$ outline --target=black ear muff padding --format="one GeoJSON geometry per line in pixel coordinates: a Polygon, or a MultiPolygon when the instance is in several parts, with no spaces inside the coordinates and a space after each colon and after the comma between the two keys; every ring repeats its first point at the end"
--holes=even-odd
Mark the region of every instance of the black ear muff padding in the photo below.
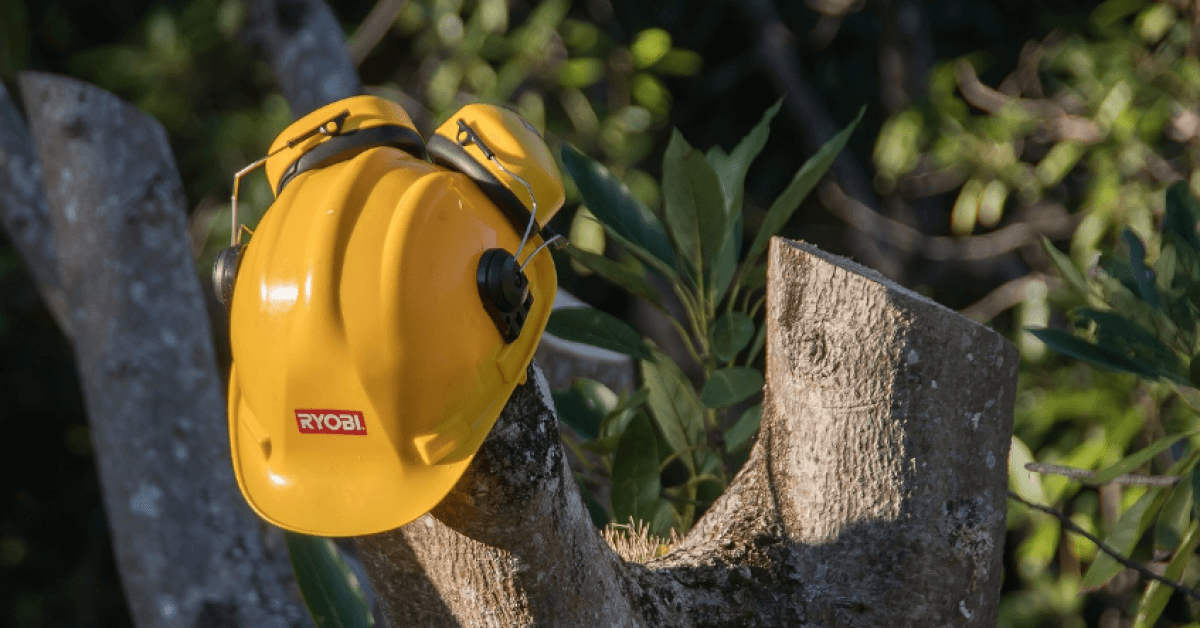
{"type": "Polygon", "coordinates": [[[419,134],[413,129],[398,125],[383,125],[345,132],[330,137],[304,153],[289,165],[280,178],[276,191],[276,197],[280,194],[286,185],[298,175],[309,170],[329,165],[352,151],[374,147],[387,146],[394,147],[421,159],[426,159],[426,146],[419,134]]]}
{"type": "MultiPolygon", "coordinates": [[[[492,203],[497,206],[519,235],[523,235],[531,219],[530,211],[518,197],[459,144],[454,140],[440,134],[434,134],[428,141],[428,151],[430,159],[436,164],[453,171],[459,172],[469,177],[492,203]]],[[[547,228],[539,228],[538,232],[544,241],[548,241],[555,234],[547,228]]]]}
{"type": "Polygon", "coordinates": [[[213,288],[218,299],[226,308],[230,307],[238,266],[243,245],[239,244],[234,246],[224,249],[217,254],[213,268],[213,288]]]}

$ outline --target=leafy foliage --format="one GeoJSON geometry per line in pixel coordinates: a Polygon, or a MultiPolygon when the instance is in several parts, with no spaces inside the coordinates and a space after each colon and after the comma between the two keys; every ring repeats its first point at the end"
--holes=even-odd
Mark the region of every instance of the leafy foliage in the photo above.
{"type": "MultiPolygon", "coordinates": [[[[1087,304],[1071,310],[1072,330],[1048,329],[1032,330],[1043,342],[1058,352],[1109,370],[1129,373],[1162,386],[1187,409],[1178,421],[1164,423],[1154,439],[1141,449],[1101,463],[1101,457],[1093,457],[1081,466],[1098,468],[1091,481],[1099,485],[1148,466],[1185,479],[1176,486],[1152,486],[1144,488],[1107,534],[1106,543],[1125,555],[1135,553],[1145,533],[1153,531],[1152,547],[1171,556],[1163,576],[1192,588],[1200,578],[1200,564],[1194,560],[1200,509],[1193,508],[1193,481],[1200,456],[1194,437],[1200,432],[1200,397],[1188,370],[1200,348],[1200,246],[1196,234],[1200,213],[1185,183],[1180,182],[1167,191],[1162,233],[1146,243],[1126,228],[1121,235],[1127,249],[1127,258],[1105,256],[1092,272],[1080,273],[1046,240],[1042,245],[1058,266],[1069,290],[1076,291],[1075,298],[1087,304]]],[[[1153,626],[1163,614],[1173,590],[1155,581],[1148,584],[1136,606],[1135,625],[1153,626]]],[[[1110,556],[1096,555],[1081,584],[1092,590],[1110,583],[1122,568],[1110,556]]],[[[1107,450],[1124,451],[1130,441],[1109,436],[1107,450]]]]}
{"type": "Polygon", "coordinates": [[[727,484],[739,458],[759,427],[763,407],[750,401],[762,391],[763,375],[755,363],[763,341],[764,322],[755,320],[762,303],[763,269],[760,259],[770,238],[785,224],[849,140],[858,118],[805,163],[767,212],[764,223],[744,257],[742,253],[744,184],[750,165],[766,143],[771,121],[780,107],[777,102],[729,155],[717,147],[704,153],[690,146],[679,131],[673,132],[663,160],[664,219],[660,221],[603,166],[567,144],[562,149],[563,164],[599,226],[631,256],[633,263],[617,262],[590,252],[572,253],[572,259],[672,316],[665,299],[654,291],[651,274],[669,284],[683,313],[670,318],[691,357],[704,373],[698,385],[686,376],[682,367],[648,341],[635,341],[632,330],[592,310],[556,310],[547,329],[556,335],[640,357],[645,410],[638,409],[615,429],[595,429],[597,414],[566,394],[558,409],[561,418],[583,441],[567,445],[604,453],[603,463],[611,476],[611,510],[617,522],[629,517],[649,523],[650,533],[659,536],[685,531],[727,484]]]}

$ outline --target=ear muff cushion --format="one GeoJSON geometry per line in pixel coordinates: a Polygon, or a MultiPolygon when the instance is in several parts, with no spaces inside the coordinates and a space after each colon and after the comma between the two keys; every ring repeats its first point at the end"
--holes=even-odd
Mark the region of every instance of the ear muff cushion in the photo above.
{"type": "MultiPolygon", "coordinates": [[[[523,234],[531,219],[531,214],[518,197],[481,164],[469,154],[455,141],[441,134],[434,134],[428,142],[429,157],[434,163],[450,170],[462,173],[472,180],[480,189],[501,211],[514,228],[518,234],[523,234]]],[[[549,229],[543,228],[538,231],[544,241],[555,235],[549,229]]]]}
{"type": "Polygon", "coordinates": [[[390,146],[406,152],[420,159],[426,159],[426,147],[418,132],[405,126],[388,124],[360,129],[333,136],[307,151],[289,165],[280,178],[276,191],[276,197],[280,194],[288,182],[303,172],[331,164],[341,156],[355,150],[383,146],[390,146]]]}

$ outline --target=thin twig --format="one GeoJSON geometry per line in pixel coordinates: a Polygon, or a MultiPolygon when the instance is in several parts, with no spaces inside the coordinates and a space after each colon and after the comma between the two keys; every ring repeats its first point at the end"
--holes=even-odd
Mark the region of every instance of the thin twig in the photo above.
{"type": "Polygon", "coordinates": [[[398,17],[408,3],[408,0],[379,0],[372,9],[356,31],[348,39],[346,45],[353,62],[356,67],[360,65],[370,53],[379,43],[395,23],[398,17]]]}
{"type": "Polygon", "coordinates": [[[1200,600],[1200,592],[1178,582],[1173,581],[1157,574],[1141,564],[1127,558],[1106,544],[1100,539],[1074,523],[1066,514],[1052,508],[1032,503],[1022,498],[1009,489],[1008,497],[1031,508],[1053,516],[1059,519],[1064,528],[1089,540],[1101,550],[1126,567],[1133,569],[1146,578],[1157,581],[1176,590],[1196,600],[1200,600]]]}
{"type": "Polygon", "coordinates": [[[938,261],[990,259],[1036,242],[1043,235],[1053,239],[1062,239],[1071,236],[1081,219],[1081,215],[1054,215],[1049,218],[1011,224],[988,234],[963,237],[927,236],[914,228],[881,215],[844,193],[836,182],[826,180],[819,186],[818,193],[823,204],[856,231],[884,236],[895,247],[908,252],[916,252],[927,259],[938,261]]]}
{"type": "MultiPolygon", "coordinates": [[[[1124,485],[1136,485],[1162,487],[1168,487],[1176,485],[1183,479],[1179,476],[1165,475],[1160,476],[1137,474],[1127,474],[1118,476],[1106,483],[1124,485]]],[[[1094,479],[1096,475],[1094,471],[1067,466],[1031,462],[1025,465],[1026,469],[1033,472],[1058,475],[1087,482],[1094,479]]]]}
{"type": "Polygon", "coordinates": [[[981,323],[985,323],[1018,304],[1026,299],[1026,290],[1032,282],[1043,281],[1055,288],[1062,282],[1058,278],[1040,273],[1032,273],[1007,282],[994,289],[978,301],[958,312],[964,316],[981,323]]]}

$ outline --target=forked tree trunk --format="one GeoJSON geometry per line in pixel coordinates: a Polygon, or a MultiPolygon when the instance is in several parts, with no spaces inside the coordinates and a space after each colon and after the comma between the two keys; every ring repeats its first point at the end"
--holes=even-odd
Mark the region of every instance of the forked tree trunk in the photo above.
{"type": "Polygon", "coordinates": [[[358,539],[359,548],[388,620],[395,625],[523,626],[992,626],[996,622],[1005,524],[1006,474],[1018,361],[1016,349],[998,334],[850,262],[801,243],[773,239],[768,274],[767,380],[762,431],[744,467],[721,498],[672,553],[645,565],[621,562],[595,532],[566,465],[544,379],[535,367],[527,384],[518,389],[464,477],[434,512],[396,531],[358,539]]]}
{"type": "MultiPolygon", "coordinates": [[[[621,562],[593,529],[565,460],[545,380],[536,366],[514,395],[471,466],[452,492],[432,513],[399,530],[357,540],[385,613],[393,626],[991,626],[996,619],[1005,513],[1006,464],[1018,354],[1001,336],[858,266],[799,243],[772,241],[768,279],[768,369],[762,433],[729,489],[671,554],[644,565],[621,562]]],[[[304,622],[283,557],[244,505],[231,477],[221,395],[199,291],[185,242],[181,187],[161,128],[110,95],[68,79],[26,74],[22,84],[45,174],[48,205],[49,221],[5,220],[9,230],[49,223],[57,244],[49,293],[58,295],[75,344],[119,567],[135,619],[140,626],[277,626],[304,622]]],[[[27,261],[36,268],[47,249],[18,231],[27,261]]]]}
{"type": "MultiPolygon", "coordinates": [[[[23,173],[37,173],[36,161],[17,144],[0,145],[0,161],[9,163],[7,182],[40,192],[27,204],[0,204],[5,224],[23,256],[43,292],[62,305],[64,331],[72,338],[116,561],[133,620],[140,627],[302,626],[311,624],[299,600],[281,534],[262,523],[244,503],[234,482],[228,444],[224,398],[212,347],[211,331],[186,231],[186,208],[179,174],[163,128],[155,120],[103,90],[73,79],[23,72],[20,84],[42,170],[46,198],[40,198],[41,181],[15,181],[23,173]]],[[[5,135],[18,136],[15,117],[5,135]]]]}

